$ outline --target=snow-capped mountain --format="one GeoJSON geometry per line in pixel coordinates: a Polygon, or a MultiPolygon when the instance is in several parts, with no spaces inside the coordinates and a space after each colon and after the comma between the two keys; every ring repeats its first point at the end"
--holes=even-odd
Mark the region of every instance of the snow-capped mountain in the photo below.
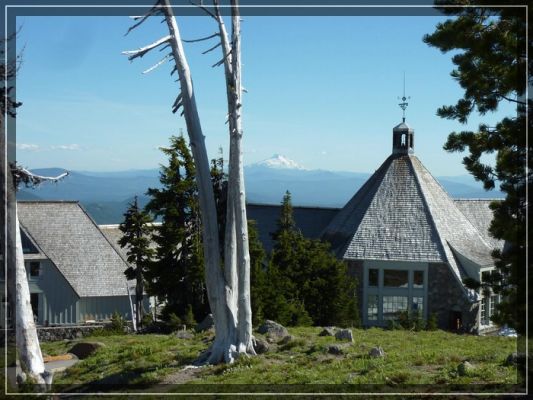
{"type": "Polygon", "coordinates": [[[303,170],[307,170],[294,161],[282,155],[278,154],[274,154],[272,157],[250,165],[251,166],[259,166],[276,169],[286,169],[303,170]]]}

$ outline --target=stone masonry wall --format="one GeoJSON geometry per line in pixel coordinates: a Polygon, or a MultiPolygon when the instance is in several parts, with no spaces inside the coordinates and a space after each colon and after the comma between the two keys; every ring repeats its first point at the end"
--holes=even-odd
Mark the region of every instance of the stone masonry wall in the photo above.
{"type": "Polygon", "coordinates": [[[55,341],[67,339],[71,340],[81,338],[89,335],[96,329],[105,327],[102,325],[91,325],[89,326],[75,326],[53,327],[38,327],[37,330],[38,337],[40,341],[55,341]]]}
{"type": "Polygon", "coordinates": [[[477,326],[476,321],[479,307],[478,303],[471,304],[466,297],[459,283],[453,275],[448,265],[439,263],[429,263],[428,286],[428,315],[435,313],[437,317],[438,327],[442,329],[450,330],[450,325],[452,312],[460,312],[462,321],[462,331],[473,333],[477,333],[477,326]]]}

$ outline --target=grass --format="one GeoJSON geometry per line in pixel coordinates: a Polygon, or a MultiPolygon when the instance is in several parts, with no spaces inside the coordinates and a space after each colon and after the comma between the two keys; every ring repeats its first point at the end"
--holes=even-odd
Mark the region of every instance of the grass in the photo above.
{"type": "MultiPolygon", "coordinates": [[[[208,366],[183,374],[183,368],[194,360],[202,350],[206,349],[211,338],[208,333],[198,334],[192,339],[179,339],[172,335],[134,335],[97,337],[83,339],[103,342],[105,346],[89,357],[55,377],[54,383],[61,385],[91,385],[97,383],[111,383],[126,388],[130,385],[140,385],[140,390],[148,390],[161,381],[194,384],[255,384],[259,383],[271,385],[294,384],[349,384],[360,385],[373,384],[393,386],[407,384],[518,384],[516,368],[504,365],[506,357],[516,349],[516,339],[501,337],[482,337],[456,334],[440,331],[429,332],[389,331],[375,328],[366,330],[354,330],[354,344],[338,342],[332,337],[318,337],[321,328],[289,328],[293,339],[287,343],[281,344],[272,343],[270,352],[254,357],[241,358],[231,365],[208,366]],[[456,371],[459,363],[466,360],[475,366],[474,370],[466,376],[459,376],[456,371]],[[383,358],[369,358],[368,353],[371,348],[380,345],[387,355],[383,358]],[[328,345],[334,343],[342,345],[345,353],[340,356],[328,354],[328,345]]],[[[63,354],[72,346],[74,342],[50,342],[42,344],[43,352],[51,356],[63,354]]],[[[167,386],[164,390],[176,390],[176,386],[167,386]]]]}

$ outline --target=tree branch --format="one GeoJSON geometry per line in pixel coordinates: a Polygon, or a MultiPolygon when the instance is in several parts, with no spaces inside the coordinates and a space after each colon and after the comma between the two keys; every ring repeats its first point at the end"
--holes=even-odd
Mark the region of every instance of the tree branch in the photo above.
{"type": "Polygon", "coordinates": [[[166,43],[171,39],[171,35],[168,35],[147,46],[140,48],[136,50],[124,51],[121,53],[124,55],[129,55],[128,59],[131,61],[138,57],[142,57],[147,53],[153,49],[161,45],[162,44],[166,43]]]}
{"type": "Polygon", "coordinates": [[[194,5],[198,7],[204,11],[205,13],[216,20],[217,19],[215,15],[208,9],[201,4],[198,4],[193,1],[190,1],[190,4],[194,5]]]}
{"type": "Polygon", "coordinates": [[[231,49],[227,54],[226,56],[216,63],[211,66],[213,67],[217,67],[221,65],[225,62],[226,59],[228,59],[232,52],[231,49]]]}
{"type": "Polygon", "coordinates": [[[217,48],[223,44],[220,42],[218,43],[212,47],[203,52],[202,53],[202,54],[206,54],[211,51],[217,48]]]}
{"type": "Polygon", "coordinates": [[[215,32],[215,33],[206,37],[201,38],[197,39],[188,40],[182,39],[183,42],[190,43],[198,42],[208,40],[217,36],[219,36],[219,33],[215,32]]]}
{"type": "Polygon", "coordinates": [[[156,64],[142,72],[142,74],[146,74],[156,69],[157,68],[172,57],[172,55],[173,54],[169,53],[158,62],[156,64]]]}
{"type": "Polygon", "coordinates": [[[148,13],[143,16],[138,16],[130,17],[135,20],[141,19],[140,20],[140,21],[136,23],[128,29],[124,36],[127,36],[131,31],[139,26],[144,22],[146,21],[148,17],[156,15],[161,12],[161,7],[158,0],[154,6],[148,11],[148,13]]]}

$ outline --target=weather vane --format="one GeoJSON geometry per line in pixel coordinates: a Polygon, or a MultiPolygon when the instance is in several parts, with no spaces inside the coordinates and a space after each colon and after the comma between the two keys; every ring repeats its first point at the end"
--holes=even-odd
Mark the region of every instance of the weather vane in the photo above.
{"type": "MultiPolygon", "coordinates": [[[[411,96],[407,97],[405,95],[405,72],[404,70],[403,85],[403,94],[402,99],[401,97],[402,102],[398,104],[402,110],[403,114],[403,122],[405,122],[405,111],[408,105],[409,104],[405,101],[411,98],[409,97],[411,96]]],[[[399,96],[398,99],[400,99],[399,96]]]]}

